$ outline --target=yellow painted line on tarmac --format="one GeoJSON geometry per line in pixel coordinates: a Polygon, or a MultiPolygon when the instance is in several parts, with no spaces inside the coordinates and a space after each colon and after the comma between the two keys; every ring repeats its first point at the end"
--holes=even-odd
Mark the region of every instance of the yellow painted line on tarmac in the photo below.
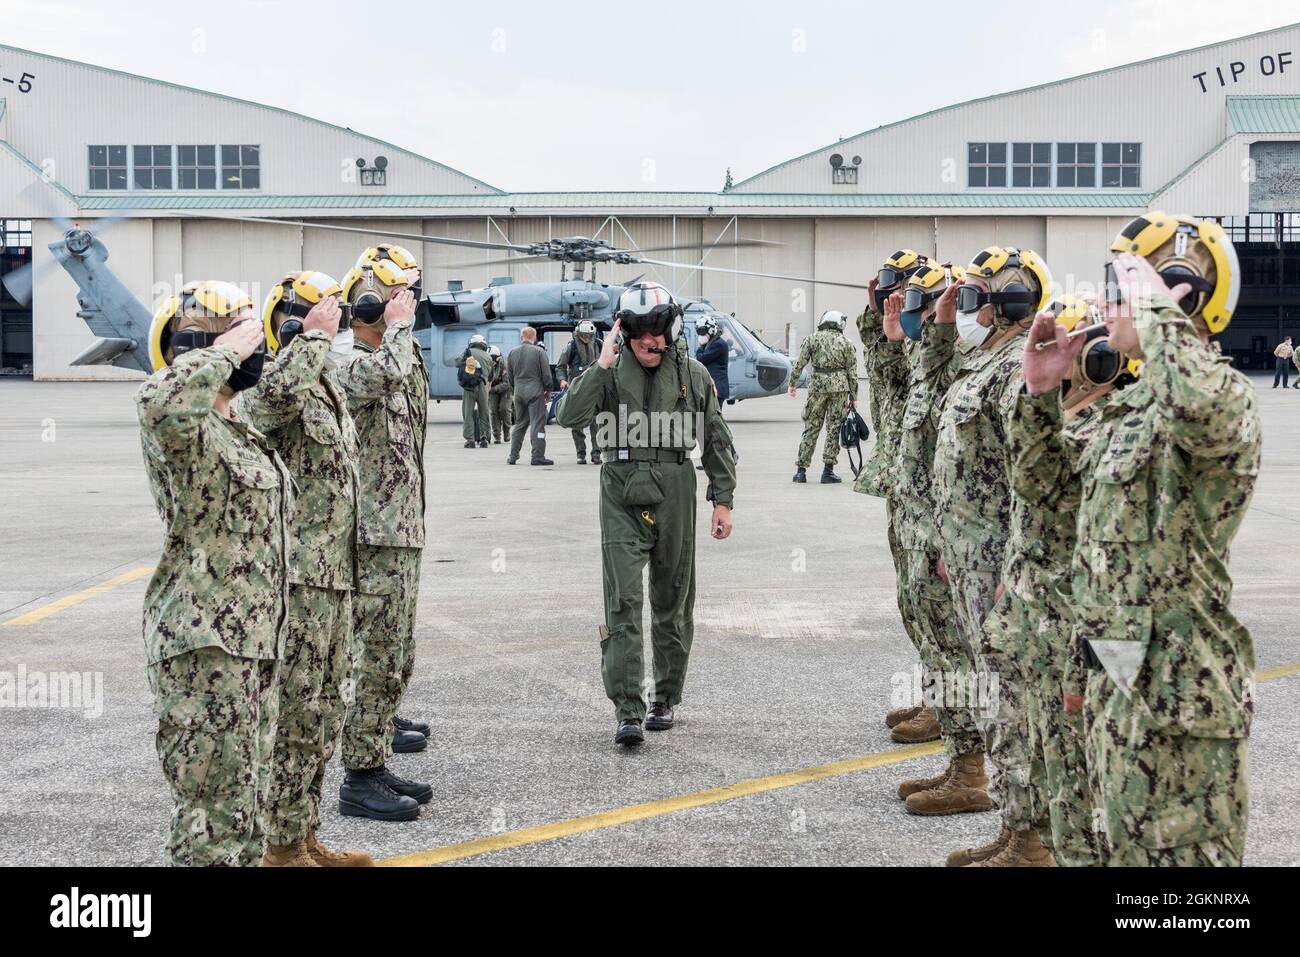
{"type": "Polygon", "coordinates": [[[99,584],[56,600],[19,616],[0,623],[0,627],[19,626],[33,624],[59,612],[82,603],[90,599],[120,586],[150,575],[155,571],[154,566],[141,566],[107,580],[99,584]]]}
{"type": "Polygon", "coordinates": [[[829,763],[701,791],[625,807],[577,818],[505,833],[382,860],[381,866],[425,866],[441,864],[517,847],[545,842],[745,797],[828,779],[942,753],[943,747],[939,741],[829,763]]]}
{"type": "MultiPolygon", "coordinates": [[[[943,753],[940,741],[896,749],[745,781],[739,783],[616,809],[608,811],[384,859],[378,862],[379,866],[412,867],[439,865],[508,849],[551,841],[771,791],[797,786],[943,753]]],[[[1256,672],[1257,683],[1300,674],[1300,662],[1256,672]]]]}

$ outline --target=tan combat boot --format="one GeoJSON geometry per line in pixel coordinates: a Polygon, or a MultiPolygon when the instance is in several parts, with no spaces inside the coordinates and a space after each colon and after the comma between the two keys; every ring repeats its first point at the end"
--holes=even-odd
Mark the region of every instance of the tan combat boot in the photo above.
{"type": "Polygon", "coordinates": [[[905,801],[910,795],[935,788],[941,786],[953,772],[955,765],[955,760],[950,760],[947,766],[936,776],[925,778],[908,779],[900,783],[898,787],[899,799],[905,801]]]}
{"type": "Polygon", "coordinates": [[[1055,862],[1049,850],[1042,844],[1038,832],[1034,829],[1022,831],[1013,831],[1004,845],[995,855],[984,860],[971,863],[971,867],[1056,867],[1055,862]]]}
{"type": "Polygon", "coordinates": [[[261,867],[314,867],[319,866],[307,851],[306,845],[302,844],[292,845],[269,845],[261,860],[261,867]]]}
{"type": "Polygon", "coordinates": [[[936,714],[932,708],[922,707],[915,716],[895,726],[891,732],[891,739],[898,743],[906,743],[910,744],[921,743],[937,740],[940,736],[940,728],[936,714]]]}
{"type": "Polygon", "coordinates": [[[313,830],[309,835],[305,846],[308,853],[317,866],[328,867],[373,867],[374,863],[370,854],[360,851],[353,851],[343,852],[330,850],[319,842],[313,830]]]}
{"type": "Polygon", "coordinates": [[[961,849],[951,852],[946,859],[946,867],[963,867],[987,860],[997,854],[1009,840],[1012,832],[1007,826],[1003,825],[997,836],[992,842],[972,848],[961,849]]]}
{"type": "Polygon", "coordinates": [[[891,729],[903,722],[914,718],[922,709],[921,705],[892,709],[885,715],[885,724],[887,728],[891,729]]]}
{"type": "Polygon", "coordinates": [[[906,798],[906,808],[909,813],[926,816],[936,816],[993,810],[993,803],[987,794],[988,779],[984,771],[984,756],[981,751],[955,757],[952,770],[945,781],[936,787],[912,794],[906,798]]]}

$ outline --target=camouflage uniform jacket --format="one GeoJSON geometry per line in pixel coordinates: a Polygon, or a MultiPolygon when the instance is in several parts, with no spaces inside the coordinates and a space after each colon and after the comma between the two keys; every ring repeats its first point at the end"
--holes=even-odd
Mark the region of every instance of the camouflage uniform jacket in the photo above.
{"type": "Polygon", "coordinates": [[[829,329],[817,331],[805,339],[801,345],[792,370],[790,383],[796,382],[804,368],[810,363],[814,366],[809,388],[810,394],[845,392],[855,396],[857,391],[856,368],[856,354],[852,345],[842,333],[829,329]]]}
{"type": "Polygon", "coordinates": [[[1135,315],[1145,360],[1140,381],[1117,395],[1103,411],[1101,427],[1082,455],[1083,486],[1072,578],[1076,639],[1088,639],[1113,683],[1128,695],[1145,723],[1173,735],[1214,738],[1246,738],[1253,713],[1254,648],[1250,633],[1229,611],[1232,585],[1228,570],[1228,548],[1246,512],[1259,470],[1262,429],[1255,390],[1247,378],[1201,342],[1175,303],[1161,293],[1135,315]]]}
{"type": "Polygon", "coordinates": [[[219,390],[239,363],[237,352],[227,345],[189,352],[147,379],[135,396],[146,471],[165,528],[162,555],[145,592],[143,622],[149,664],[205,647],[218,647],[234,657],[274,660],[280,656],[288,577],[286,563],[293,492],[290,474],[260,433],[241,422],[227,419],[213,408],[219,390]]]}
{"type": "Polygon", "coordinates": [[[863,342],[863,356],[868,386],[868,402],[875,442],[854,485],[855,491],[883,497],[891,493],[892,471],[897,452],[898,432],[916,350],[908,348],[912,341],[892,342],[884,337],[881,316],[869,307],[856,321],[863,342]]]}
{"type": "Polygon", "coordinates": [[[355,577],[355,549],[359,482],[356,463],[357,437],[345,396],[327,367],[330,337],[316,330],[300,334],[265,369],[257,384],[238,396],[239,410],[262,432],[287,465],[297,488],[289,566],[290,583],[339,590],[352,590],[355,577]]]}
{"type": "Polygon", "coordinates": [[[932,483],[940,551],[950,569],[996,571],[1001,569],[1009,537],[1016,531],[1010,527],[1010,481],[1006,424],[1019,391],[1025,336],[1022,331],[987,350],[974,350],[966,356],[944,398],[932,470],[932,483]]]}
{"type": "Polygon", "coordinates": [[[968,344],[956,338],[955,326],[925,322],[922,329],[922,341],[916,353],[907,387],[902,397],[894,459],[885,466],[885,474],[892,476],[894,487],[893,500],[900,547],[917,551],[938,548],[932,471],[943,399],[961,365],[973,350],[968,344]]]}
{"type": "MultiPolygon", "coordinates": [[[[556,408],[556,421],[561,428],[584,429],[601,413],[610,413],[616,421],[621,418],[629,420],[618,424],[627,437],[627,449],[612,447],[601,448],[607,467],[617,467],[629,457],[635,462],[639,449],[654,448],[678,450],[688,453],[699,443],[702,451],[701,463],[709,480],[706,500],[733,508],[737,469],[732,454],[732,435],[721,414],[711,376],[701,363],[687,355],[685,341],[678,341],[654,372],[646,372],[628,348],[622,350],[610,370],[593,364],[573,381],[556,408]],[[690,419],[690,424],[701,423],[702,433],[687,437],[680,427],[654,425],[656,420],[671,422],[671,412],[679,412],[690,419]],[[628,413],[640,414],[641,429],[628,413]]],[[[603,444],[607,438],[615,438],[612,423],[600,421],[597,436],[603,444]]]]}
{"type": "Polygon", "coordinates": [[[411,323],[403,320],[387,328],[378,349],[357,339],[354,354],[339,367],[336,377],[346,393],[356,429],[358,444],[357,459],[361,485],[358,543],[367,545],[421,548],[424,544],[425,484],[423,454],[427,421],[429,381],[419,346],[411,334],[411,323]]]}

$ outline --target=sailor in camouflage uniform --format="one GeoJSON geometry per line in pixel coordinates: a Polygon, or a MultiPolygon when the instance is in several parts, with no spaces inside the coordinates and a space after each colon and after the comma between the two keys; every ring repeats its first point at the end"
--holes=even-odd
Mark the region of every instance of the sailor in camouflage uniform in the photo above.
{"type": "Polygon", "coordinates": [[[150,344],[156,370],[135,395],[146,471],[165,529],[162,556],[145,592],[143,623],[149,679],[158,718],[156,748],[175,803],[166,851],[172,865],[256,866],[262,855],[261,809],[268,782],[275,721],[277,667],[283,640],[289,512],[292,508],[292,484],[286,469],[262,435],[231,412],[230,398],[257,381],[264,355],[261,330],[247,296],[229,283],[204,282],[187,285],[178,296],[169,298],[154,318],[150,344]]]}
{"type": "Polygon", "coordinates": [[[334,752],[351,696],[352,646],[352,592],[354,584],[357,508],[356,435],[343,392],[330,373],[331,364],[351,352],[351,329],[340,330],[339,284],[325,273],[292,272],[273,287],[263,307],[264,332],[276,359],[268,363],[258,383],[239,397],[238,410],[261,431],[286,464],[298,490],[291,532],[285,650],[279,676],[279,707],[270,792],[266,807],[267,850],[262,863],[267,866],[371,866],[369,854],[330,851],[316,838],[324,770],[334,752]]]}
{"type": "Polygon", "coordinates": [[[336,373],[357,428],[360,489],[357,560],[358,586],[354,596],[353,619],[356,655],[354,702],[344,727],[342,760],[347,773],[340,792],[340,810],[343,815],[394,821],[413,820],[432,795],[431,785],[404,780],[385,767],[392,750],[417,751],[426,747],[425,735],[393,726],[414,663],[414,623],[425,534],[423,451],[427,419],[428,379],[419,346],[412,334],[414,298],[407,289],[407,277],[386,260],[372,260],[354,268],[343,281],[343,296],[350,306],[356,339],[352,355],[341,363],[336,373]]]}
{"type": "MultiPolygon", "coordinates": [[[[1028,731],[1018,666],[1007,660],[1005,645],[993,645],[988,639],[1004,630],[985,626],[1003,594],[1000,577],[1010,537],[1019,531],[1012,527],[1007,423],[1018,394],[1026,328],[1035,314],[1048,302],[1051,274],[1034,252],[993,246],[978,252],[967,269],[965,281],[954,289],[956,314],[941,308],[936,321],[954,321],[959,335],[976,348],[963,361],[945,397],[940,419],[932,476],[942,564],[938,574],[949,578],[955,615],[976,677],[976,716],[992,771],[989,789],[1000,807],[1005,838],[998,865],[1049,866],[1053,863],[1036,830],[1028,731]]],[[[970,761],[949,785],[977,789],[983,784],[982,762],[970,761]]],[[[921,814],[934,791],[922,791],[907,797],[908,809],[921,814]]],[[[950,854],[950,863],[971,864],[972,848],[950,854]]]]}
{"type": "Polygon", "coordinates": [[[1083,719],[1079,711],[1086,674],[1071,635],[1072,619],[1068,591],[1057,587],[1067,581],[1076,538],[1075,522],[1082,486],[1079,470],[1082,451],[1101,426],[1102,412],[1116,388],[1132,383],[1137,363],[1129,363],[1109,345],[1096,308],[1073,296],[1058,296],[1038,318],[1026,348],[1026,363],[1032,368],[1037,342],[1054,340],[1053,324],[1065,331],[1092,328],[1076,354],[1060,353],[1068,378],[1061,386],[1061,413],[1043,414],[1041,400],[1022,390],[1008,424],[1012,479],[1012,521],[1021,531],[1007,555],[1002,577],[1009,611],[1004,641],[1011,649],[1008,658],[1019,666],[1025,687],[1035,794],[1041,798],[1036,827],[1059,865],[1098,866],[1105,860],[1102,838],[1093,827],[1094,804],[1085,756],[1083,719]]]}
{"type": "MultiPolygon", "coordinates": [[[[1256,392],[1247,378],[1208,346],[1208,335],[1220,333],[1231,320],[1241,279],[1235,251],[1219,224],[1150,211],[1127,225],[1113,243],[1106,313],[1112,346],[1143,361],[1141,380],[1113,397],[1082,457],[1083,484],[1072,580],[1075,638],[1092,667],[1083,704],[1088,756],[1113,865],[1240,865],[1244,854],[1248,803],[1246,748],[1253,713],[1254,649],[1250,634],[1230,611],[1232,585],[1227,552],[1249,505],[1260,464],[1261,423],[1256,392]]],[[[1059,372],[1048,361],[1025,368],[1043,413],[1059,420],[1059,372]]]]}
{"type": "Polygon", "coordinates": [[[856,407],[856,355],[853,346],[843,334],[846,318],[842,312],[826,311],[818,322],[818,329],[802,343],[791,373],[789,395],[793,397],[797,394],[796,383],[803,369],[811,363],[813,372],[803,413],[804,429],[797,457],[797,469],[793,481],[801,483],[806,482],[806,469],[811,462],[819,432],[825,427],[823,455],[824,467],[820,482],[827,484],[842,481],[833,471],[840,451],[839,432],[846,408],[856,407]]]}

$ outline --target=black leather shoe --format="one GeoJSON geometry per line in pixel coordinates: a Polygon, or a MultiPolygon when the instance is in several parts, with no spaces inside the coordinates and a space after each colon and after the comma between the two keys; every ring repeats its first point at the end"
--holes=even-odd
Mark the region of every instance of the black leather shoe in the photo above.
{"type": "Polygon", "coordinates": [[[465,440],[464,448],[475,448],[478,444],[473,440],[465,440]]]}
{"type": "Polygon", "coordinates": [[[509,455],[506,461],[508,465],[513,465],[517,463],[518,457],[513,455],[509,455]]]}
{"type": "Polygon", "coordinates": [[[489,440],[485,438],[480,439],[478,444],[480,448],[488,448],[490,444],[489,440]]]}
{"type": "Polygon", "coordinates": [[[803,467],[797,467],[796,473],[793,477],[792,481],[796,483],[806,483],[806,469],[803,467]]]}
{"type": "Polygon", "coordinates": [[[602,458],[599,451],[593,450],[591,457],[591,463],[598,465],[602,463],[602,458]]]}
{"type": "Polygon", "coordinates": [[[420,734],[427,738],[431,732],[431,727],[429,723],[424,721],[414,721],[396,715],[393,720],[393,724],[396,729],[402,731],[412,731],[420,734]]]}
{"type": "Polygon", "coordinates": [[[339,810],[341,815],[384,821],[411,821],[419,817],[419,805],[414,798],[396,793],[382,778],[384,768],[357,770],[347,770],[339,794],[339,810]]]}
{"type": "Polygon", "coordinates": [[[395,774],[385,766],[376,770],[376,776],[392,790],[398,794],[414,799],[420,805],[428,803],[431,799],[433,792],[431,784],[416,782],[405,779],[395,774]]]}
{"type": "Polygon", "coordinates": [[[555,464],[552,460],[545,458],[531,460],[530,464],[534,466],[551,466],[555,464]]]}
{"type": "Polygon", "coordinates": [[[414,753],[426,750],[429,741],[424,735],[414,731],[394,730],[392,741],[392,750],[396,753],[414,753]]]}
{"type": "Polygon", "coordinates": [[[841,483],[842,479],[835,474],[831,465],[825,465],[820,480],[821,484],[828,484],[841,483]]]}
{"type": "Polygon", "coordinates": [[[645,722],[645,728],[649,731],[659,731],[671,729],[674,723],[674,713],[672,707],[662,702],[652,702],[649,713],[645,722]]]}
{"type": "Polygon", "coordinates": [[[642,744],[644,739],[641,721],[631,718],[620,721],[615,736],[616,745],[634,746],[642,744]]]}
{"type": "Polygon", "coordinates": [[[585,456],[577,456],[577,465],[583,465],[587,464],[585,456]]]}

